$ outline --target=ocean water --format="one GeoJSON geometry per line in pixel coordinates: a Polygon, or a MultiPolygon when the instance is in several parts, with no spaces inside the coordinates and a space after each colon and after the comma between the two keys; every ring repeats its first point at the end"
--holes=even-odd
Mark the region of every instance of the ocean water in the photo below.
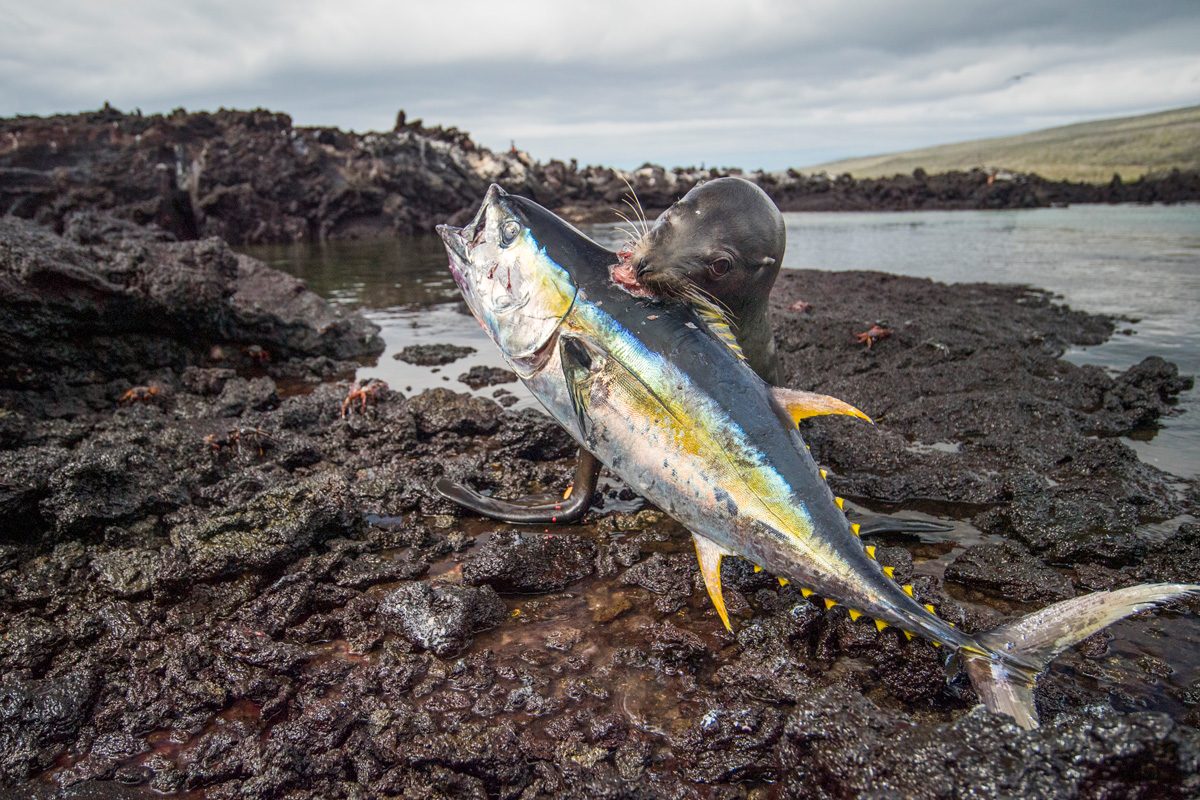
{"type": "MultiPolygon", "coordinates": [[[[871,269],[950,282],[991,282],[1027,284],[1052,291],[1073,308],[1123,317],[1118,334],[1100,346],[1073,350],[1068,359],[1119,371],[1153,354],[1175,362],[1184,374],[1200,375],[1200,330],[1195,319],[1200,308],[1200,205],[1181,206],[1079,206],[1057,209],[993,211],[786,214],[789,238],[784,268],[871,269]]],[[[305,280],[316,291],[337,302],[361,308],[382,327],[387,349],[375,365],[362,367],[361,376],[383,378],[395,389],[414,392],[437,385],[468,391],[456,378],[475,364],[501,366],[500,357],[473,319],[460,310],[459,294],[449,274],[440,241],[432,235],[395,240],[251,248],[248,252],[305,280]],[[416,367],[393,358],[400,349],[412,343],[452,343],[476,348],[471,356],[440,369],[416,367]]],[[[1182,396],[1175,413],[1152,429],[1138,432],[1128,440],[1143,460],[1180,477],[1200,477],[1200,392],[1194,389],[1182,396]]],[[[586,225],[585,230],[603,244],[615,245],[621,237],[615,224],[586,225]]],[[[518,383],[502,387],[517,396],[520,407],[537,404],[518,383]]]]}

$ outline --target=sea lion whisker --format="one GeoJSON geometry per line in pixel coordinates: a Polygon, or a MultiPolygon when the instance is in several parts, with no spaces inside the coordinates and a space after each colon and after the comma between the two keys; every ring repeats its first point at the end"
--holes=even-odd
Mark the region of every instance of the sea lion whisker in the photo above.
{"type": "Polygon", "coordinates": [[[637,226],[625,214],[613,207],[612,210],[615,214],[631,226],[628,229],[619,225],[617,229],[627,237],[628,237],[627,244],[633,245],[640,240],[642,235],[638,231],[637,226]]]}
{"type": "Polygon", "coordinates": [[[645,228],[645,232],[649,232],[649,224],[645,212],[634,188],[629,179],[622,174],[622,179],[625,183],[637,206],[636,210],[645,228]]]}
{"type": "Polygon", "coordinates": [[[622,197],[622,202],[630,208],[638,224],[638,228],[643,236],[648,234],[648,225],[645,221],[639,214],[637,207],[632,203],[626,197],[622,197]]]}
{"type": "MultiPolygon", "coordinates": [[[[625,213],[615,207],[610,209],[621,218],[625,222],[634,225],[634,221],[629,218],[625,213]]],[[[636,225],[635,228],[636,231],[636,225]]]]}

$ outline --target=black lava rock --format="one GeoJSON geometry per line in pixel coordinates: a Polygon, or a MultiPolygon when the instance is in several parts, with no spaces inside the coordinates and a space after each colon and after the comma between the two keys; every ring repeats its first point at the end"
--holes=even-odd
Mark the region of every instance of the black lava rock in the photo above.
{"type": "Polygon", "coordinates": [[[464,581],[472,585],[487,584],[502,592],[532,593],[557,591],[592,573],[596,555],[596,546],[590,539],[580,536],[523,534],[512,532],[496,532],[482,545],[477,547],[463,563],[462,571],[464,581]]]}
{"type": "Polygon", "coordinates": [[[466,587],[443,585],[432,586],[426,583],[408,583],[387,594],[378,605],[378,616],[386,629],[400,634],[413,643],[438,655],[444,656],[460,651],[468,645],[474,632],[499,624],[507,616],[504,603],[490,586],[466,587]]]}

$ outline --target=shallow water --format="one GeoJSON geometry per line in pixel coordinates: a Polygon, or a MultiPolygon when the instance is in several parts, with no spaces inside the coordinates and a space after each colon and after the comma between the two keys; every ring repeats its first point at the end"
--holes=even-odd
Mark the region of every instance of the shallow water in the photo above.
{"type": "MultiPolygon", "coordinates": [[[[1200,205],[1180,206],[1078,206],[1070,208],[996,211],[844,213],[787,213],[789,243],[784,267],[838,270],[868,269],[956,282],[1026,283],[1058,293],[1072,308],[1130,318],[1113,338],[1099,347],[1075,349],[1066,356],[1072,361],[1121,370],[1152,354],[1174,361],[1184,374],[1200,375],[1200,330],[1193,321],[1200,304],[1200,205]]],[[[475,364],[503,366],[498,353],[470,317],[456,309],[460,297],[447,270],[440,239],[428,236],[394,240],[253,248],[248,252],[305,280],[317,292],[335,301],[362,308],[382,327],[387,349],[376,365],[363,367],[360,376],[380,378],[406,393],[440,385],[468,392],[456,378],[475,364]],[[442,368],[417,367],[394,359],[395,352],[413,343],[449,343],[474,347],[477,353],[442,368]]],[[[1181,398],[1178,414],[1165,419],[1159,429],[1142,431],[1128,441],[1145,461],[1182,477],[1200,477],[1200,392],[1192,389],[1181,398]]],[[[596,240],[614,247],[622,237],[614,223],[585,226],[596,240]]],[[[503,386],[518,396],[518,407],[538,405],[520,384],[503,386]]],[[[490,396],[496,389],[488,387],[479,392],[490,396]]]]}

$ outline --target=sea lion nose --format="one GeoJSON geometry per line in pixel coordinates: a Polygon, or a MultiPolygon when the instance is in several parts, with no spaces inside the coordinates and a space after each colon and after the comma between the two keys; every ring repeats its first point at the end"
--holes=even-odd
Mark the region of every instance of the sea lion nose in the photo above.
{"type": "Polygon", "coordinates": [[[650,267],[649,261],[644,258],[638,258],[634,265],[636,276],[640,279],[648,271],[650,267]]]}

